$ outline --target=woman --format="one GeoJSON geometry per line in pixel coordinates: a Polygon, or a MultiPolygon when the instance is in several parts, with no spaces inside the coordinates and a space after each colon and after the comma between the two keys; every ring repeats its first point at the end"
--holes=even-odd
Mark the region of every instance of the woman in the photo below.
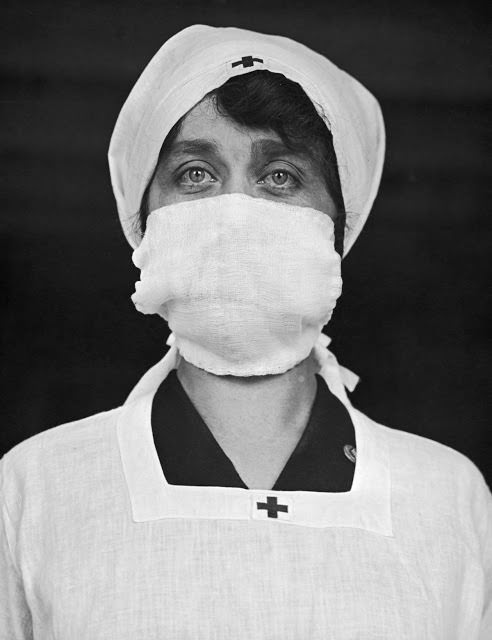
{"type": "Polygon", "coordinates": [[[338,365],[321,330],[327,324],[341,290],[340,264],[365,222],[379,185],[384,153],[384,127],[378,104],[368,91],[326,59],[292,40],[235,29],[197,25],[183,30],[164,44],[138,80],[118,118],[109,151],[111,177],[122,225],[141,275],[132,299],[140,312],[161,314],[171,329],[168,354],[140,380],[122,407],[46,431],[16,446],[2,459],[1,638],[115,638],[415,639],[488,638],[492,632],[492,496],[479,470],[467,457],[437,442],[374,423],[351,405],[345,389],[354,389],[358,377],[338,365]]]}

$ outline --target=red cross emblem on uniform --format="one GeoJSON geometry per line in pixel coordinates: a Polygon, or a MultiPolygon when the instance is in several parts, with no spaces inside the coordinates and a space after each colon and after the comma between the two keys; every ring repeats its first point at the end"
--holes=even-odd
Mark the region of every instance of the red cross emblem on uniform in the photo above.
{"type": "Polygon", "coordinates": [[[266,510],[269,518],[278,518],[278,512],[288,512],[288,506],[286,505],[278,504],[277,497],[273,496],[268,496],[266,503],[262,502],[257,502],[257,510],[266,510]]]}

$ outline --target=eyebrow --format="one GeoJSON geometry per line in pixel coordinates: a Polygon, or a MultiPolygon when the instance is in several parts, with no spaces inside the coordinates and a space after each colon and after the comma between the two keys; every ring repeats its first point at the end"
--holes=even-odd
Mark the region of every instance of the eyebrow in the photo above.
{"type": "Polygon", "coordinates": [[[307,149],[301,148],[305,145],[300,145],[298,149],[289,148],[283,141],[270,138],[263,138],[253,142],[252,147],[252,154],[255,159],[269,159],[278,156],[296,156],[309,160],[310,156],[307,149]]]}
{"type": "Polygon", "coordinates": [[[198,139],[183,140],[174,142],[170,150],[171,153],[194,154],[215,155],[219,155],[219,147],[215,142],[205,139],[198,138],[198,139]]]}

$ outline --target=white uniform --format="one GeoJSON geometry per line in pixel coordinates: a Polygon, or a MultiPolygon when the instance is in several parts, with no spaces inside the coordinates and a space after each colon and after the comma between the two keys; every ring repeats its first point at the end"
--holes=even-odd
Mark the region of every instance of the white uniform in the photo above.
{"type": "MultiPolygon", "coordinates": [[[[200,487],[169,485],[164,478],[152,437],[150,413],[154,392],[176,362],[174,349],[145,376],[122,407],[40,433],[14,447],[0,462],[2,483],[2,520],[0,562],[0,639],[5,640],[213,640],[356,640],[467,640],[492,638],[492,497],[480,471],[465,455],[432,440],[377,424],[352,407],[344,394],[337,389],[351,415],[356,435],[357,457],[353,487],[348,493],[252,490],[228,487],[200,487]],[[259,504],[272,506],[278,515],[274,517],[259,504]]],[[[325,371],[327,383],[333,389],[337,386],[325,371]]]]}

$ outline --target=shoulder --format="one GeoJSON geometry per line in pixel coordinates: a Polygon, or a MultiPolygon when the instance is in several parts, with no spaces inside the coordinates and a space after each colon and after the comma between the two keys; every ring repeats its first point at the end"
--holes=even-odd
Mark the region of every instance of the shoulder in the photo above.
{"type": "Polygon", "coordinates": [[[392,469],[399,470],[402,474],[409,473],[413,475],[417,473],[425,480],[442,478],[449,482],[457,479],[470,485],[483,481],[483,476],[480,470],[472,460],[463,453],[449,446],[430,438],[407,431],[402,428],[383,425],[358,412],[383,442],[387,445],[392,469]]]}
{"type": "Polygon", "coordinates": [[[396,428],[382,425],[361,414],[366,420],[381,445],[387,448],[390,470],[393,508],[403,511],[410,509],[414,514],[417,509],[420,518],[441,518],[451,526],[459,522],[462,529],[468,532],[471,538],[476,532],[483,541],[492,525],[492,494],[482,472],[470,458],[451,447],[426,437],[396,428]]]}
{"type": "Polygon", "coordinates": [[[13,499],[12,492],[19,497],[29,488],[40,487],[44,482],[44,477],[49,476],[53,477],[58,468],[75,469],[81,461],[99,457],[105,448],[111,447],[114,436],[115,428],[122,406],[114,409],[96,414],[50,428],[26,439],[13,447],[0,460],[0,492],[5,500],[13,499]]]}

